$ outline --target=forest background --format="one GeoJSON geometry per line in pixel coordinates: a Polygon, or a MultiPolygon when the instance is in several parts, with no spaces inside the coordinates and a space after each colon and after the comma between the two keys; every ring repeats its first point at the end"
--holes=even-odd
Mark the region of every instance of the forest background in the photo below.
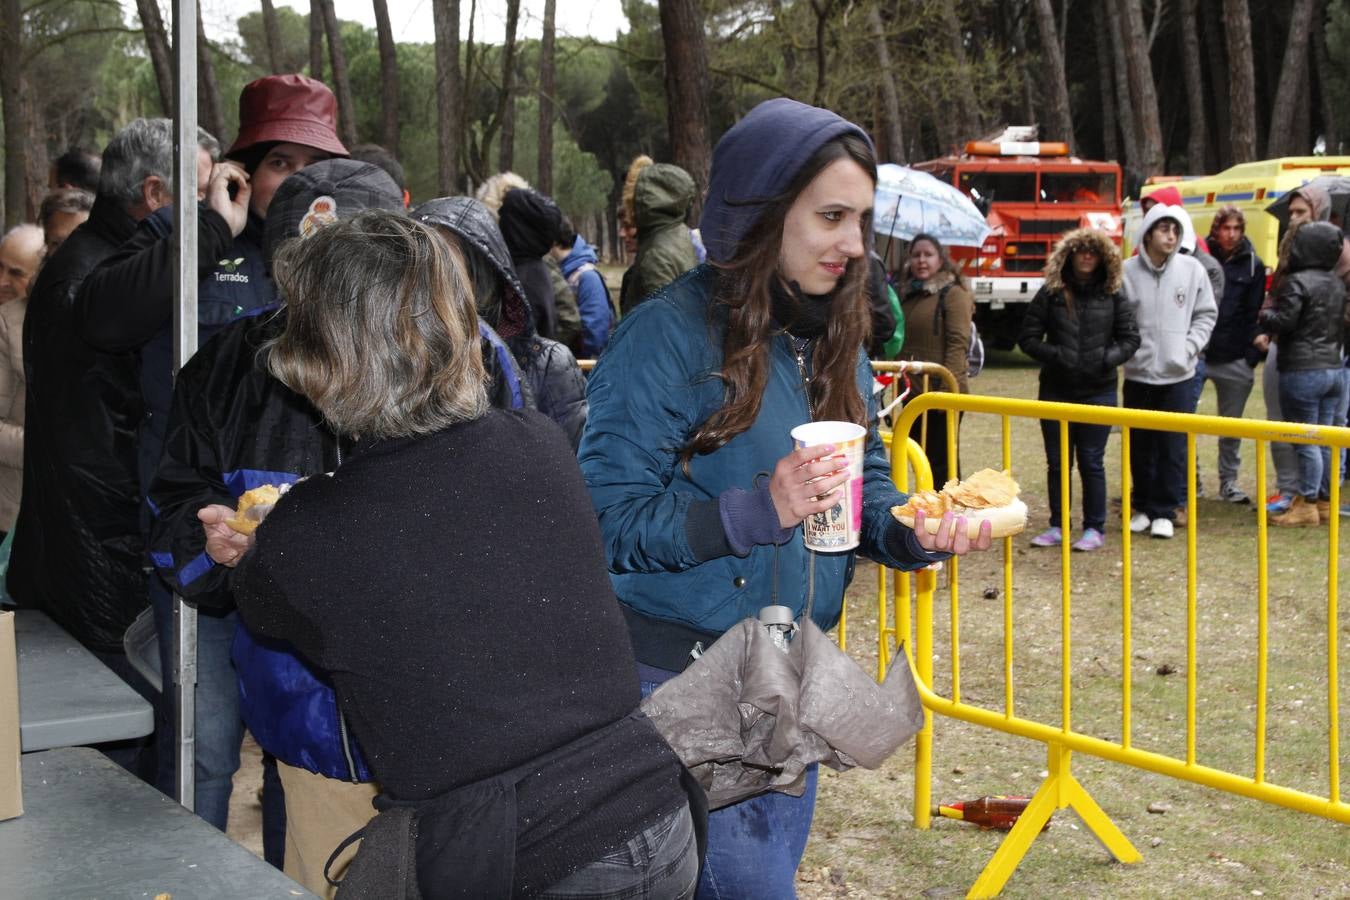
{"type": "MultiPolygon", "coordinates": [[[[237,127],[236,97],[246,82],[271,72],[305,72],[330,83],[338,97],[343,141],[382,143],[401,159],[414,200],[467,191],[494,171],[514,169],[554,198],[607,256],[617,246],[615,212],[626,165],[639,152],[683,165],[705,186],[712,144],[758,101],[780,94],[830,108],[870,129],[881,159],[904,163],[929,159],[1009,124],[1039,124],[1043,140],[1067,140],[1077,155],[1121,162],[1130,193],[1149,175],[1211,173],[1245,160],[1343,150],[1350,86],[1350,0],[645,0],[622,0],[626,23],[611,42],[570,35],[567,4],[544,0],[542,37],[520,37],[520,0],[493,0],[506,25],[501,43],[485,43],[472,27],[480,0],[430,0],[435,26],[424,42],[394,41],[387,0],[372,0],[375,28],[336,18],[332,0],[309,0],[309,14],[264,0],[237,21],[237,33],[198,33],[199,122],[228,145],[237,127]]],[[[96,150],[134,116],[170,115],[172,82],[168,4],[135,0],[134,15],[117,0],[0,0],[0,102],[3,132],[5,226],[33,218],[46,185],[49,160],[73,145],[96,150]]]]}

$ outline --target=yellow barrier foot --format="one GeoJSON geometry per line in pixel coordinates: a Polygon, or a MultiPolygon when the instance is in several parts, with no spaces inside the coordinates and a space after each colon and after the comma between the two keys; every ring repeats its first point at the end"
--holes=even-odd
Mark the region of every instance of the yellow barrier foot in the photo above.
{"type": "Polygon", "coordinates": [[[967,898],[987,898],[997,896],[1015,871],[1036,837],[1043,829],[1056,809],[1071,808],[1108,852],[1120,863],[1136,863],[1143,857],[1069,772],[1069,750],[1052,744],[1049,748],[1050,775],[1037,791],[1016,823],[1007,835],[968,893],[967,898]]]}

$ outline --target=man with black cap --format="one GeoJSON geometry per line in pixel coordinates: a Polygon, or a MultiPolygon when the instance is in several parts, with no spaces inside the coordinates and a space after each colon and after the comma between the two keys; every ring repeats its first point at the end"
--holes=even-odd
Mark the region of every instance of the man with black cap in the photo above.
{"type": "MultiPolygon", "coordinates": [[[[227,153],[228,161],[214,167],[207,188],[208,204],[199,210],[198,249],[198,337],[202,345],[221,328],[274,302],[274,291],[262,251],[264,226],[273,195],[290,174],[320,160],[348,155],[336,132],[336,100],[326,85],[304,76],[291,74],[263,77],[245,86],[239,100],[240,133],[227,153]]],[[[145,413],[139,433],[140,483],[145,494],[165,440],[172,385],[173,234],[171,209],[164,209],[142,222],[133,238],[86,279],[77,298],[77,324],[90,345],[106,352],[139,351],[145,413]]],[[[199,616],[195,805],[196,814],[224,830],[242,734],[230,651],[236,616],[199,616]]],[[[164,683],[171,683],[173,594],[159,578],[150,577],[150,600],[155,613],[164,683]]],[[[275,815],[265,816],[265,833],[276,836],[275,815]]],[[[272,841],[266,856],[276,864],[281,852],[272,841]]],[[[156,507],[147,504],[145,515],[147,529],[156,507]]],[[[166,742],[161,742],[162,755],[172,760],[166,742]]]]}
{"type": "Polygon", "coordinates": [[[543,258],[558,240],[563,215],[552,199],[529,188],[516,188],[505,192],[499,212],[499,225],[534,316],[535,330],[541,337],[555,339],[558,331],[558,316],[554,290],[543,258]]]}

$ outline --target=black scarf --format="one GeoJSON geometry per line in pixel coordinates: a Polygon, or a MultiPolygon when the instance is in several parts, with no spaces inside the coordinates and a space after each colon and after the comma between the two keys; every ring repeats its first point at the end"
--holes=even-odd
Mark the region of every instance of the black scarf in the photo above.
{"type": "Polygon", "coordinates": [[[813,340],[824,334],[827,329],[834,292],[822,295],[805,294],[795,281],[786,283],[781,278],[775,278],[770,287],[772,317],[777,324],[794,337],[813,340]]]}

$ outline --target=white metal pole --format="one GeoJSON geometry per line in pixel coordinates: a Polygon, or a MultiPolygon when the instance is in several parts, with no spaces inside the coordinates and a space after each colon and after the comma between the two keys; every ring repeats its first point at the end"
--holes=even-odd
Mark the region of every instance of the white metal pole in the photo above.
{"type": "MultiPolygon", "coordinates": [[[[173,318],[175,375],[197,349],[197,161],[198,157],[197,120],[197,0],[173,0],[173,43],[175,63],[174,121],[175,125],[175,189],[174,193],[175,301],[173,318]]],[[[176,778],[177,800],[189,810],[194,809],[195,779],[195,695],[197,676],[197,610],[175,596],[173,690],[176,711],[176,778]]]]}

